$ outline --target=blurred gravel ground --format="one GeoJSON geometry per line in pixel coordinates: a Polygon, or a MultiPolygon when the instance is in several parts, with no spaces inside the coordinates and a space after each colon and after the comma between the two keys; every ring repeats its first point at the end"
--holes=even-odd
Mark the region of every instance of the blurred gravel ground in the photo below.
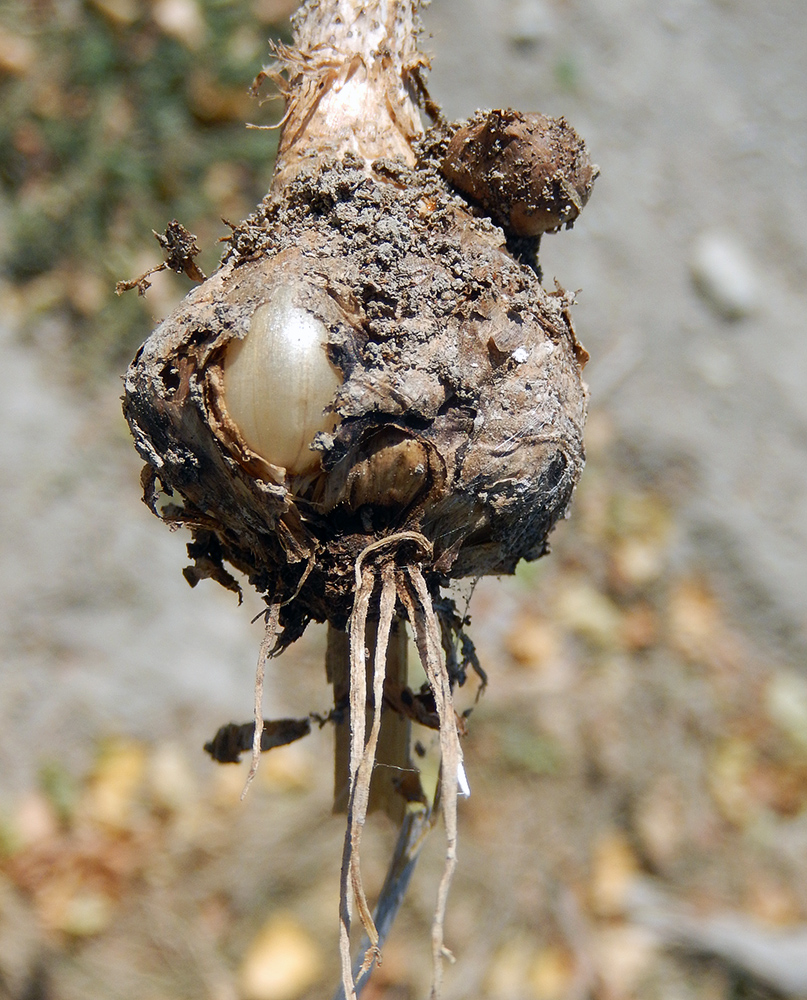
{"type": "MultiPolygon", "coordinates": [[[[805,513],[804,305],[807,15],[800,4],[693,0],[487,3],[435,1],[426,13],[435,57],[432,89],[451,115],[506,104],[566,114],[587,138],[604,174],[574,233],[545,240],[546,277],[583,290],[576,315],[582,339],[593,352],[589,462],[571,520],[557,530],[553,556],[507,581],[483,580],[471,597],[472,633],[492,682],[471,717],[464,753],[473,795],[461,808],[460,862],[446,932],[458,962],[447,971],[446,1000],[766,1000],[782,994],[741,966],[752,950],[721,960],[704,929],[681,950],[643,920],[635,901],[648,879],[670,923],[683,902],[698,920],[728,910],[764,931],[803,928],[807,918],[807,682],[804,675],[805,513]]],[[[75,380],[76,310],[62,308],[51,277],[0,289],[2,574],[0,578],[0,997],[4,1000],[305,1000],[329,996],[337,978],[336,921],[342,818],[329,816],[331,741],[327,730],[266,756],[247,802],[239,802],[245,767],[214,767],[200,749],[221,723],[249,719],[259,634],[250,597],[243,606],[208,582],[191,591],[181,578],[185,540],[159,526],[139,501],[138,463],[119,415],[117,375],[75,380]]],[[[430,918],[443,855],[440,831],[434,832],[367,998],[410,1000],[428,995],[430,918]]],[[[326,709],[322,631],[314,629],[271,669],[266,698],[267,716],[326,709]]],[[[366,879],[377,892],[396,833],[374,818],[367,839],[366,879]]],[[[145,308],[157,314],[184,291],[182,280],[159,275],[145,308]]]]}
{"type": "Polygon", "coordinates": [[[807,647],[807,343],[805,332],[807,260],[807,100],[807,9],[797,0],[775,0],[762,6],[752,0],[470,0],[465,3],[435,2],[425,13],[435,59],[430,81],[449,115],[464,116],[479,107],[513,106],[566,115],[584,137],[602,172],[590,203],[571,236],[545,239],[541,256],[546,278],[581,290],[575,318],[593,360],[588,371],[595,408],[605,407],[654,470],[670,462],[686,465],[691,476],[681,512],[689,558],[719,571],[719,585],[733,606],[766,641],[784,645],[803,661],[807,647]]]}

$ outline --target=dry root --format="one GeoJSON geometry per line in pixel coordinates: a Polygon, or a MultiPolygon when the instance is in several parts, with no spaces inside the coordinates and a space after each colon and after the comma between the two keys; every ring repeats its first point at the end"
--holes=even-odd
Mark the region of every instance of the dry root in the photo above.
{"type": "Polygon", "coordinates": [[[350,760],[348,816],[342,865],[340,908],[340,947],[344,995],[349,1000],[356,997],[356,979],[362,979],[380,953],[379,934],[369,907],[360,871],[360,844],[369,802],[370,785],[380,729],[388,642],[398,601],[409,620],[422,663],[433,694],[439,720],[441,759],[441,779],[432,809],[440,799],[446,828],[446,859],[432,929],[434,976],[432,997],[440,996],[444,953],[443,930],[448,891],[456,863],[457,821],[457,781],[463,761],[447,663],[441,654],[442,631],[419,560],[400,565],[395,561],[403,542],[416,545],[421,562],[431,557],[431,544],[422,534],[407,530],[369,544],[355,562],[356,585],[353,609],[349,624],[350,648],[350,760]],[[367,684],[365,638],[370,606],[379,580],[378,625],[372,668],[372,720],[368,736],[366,732],[367,684]],[[355,903],[369,943],[355,980],[350,953],[351,902],[355,903]]]}
{"type": "Polygon", "coordinates": [[[262,707],[263,695],[263,688],[266,661],[272,654],[276,646],[279,629],[278,625],[280,608],[280,604],[272,604],[267,611],[264,635],[260,647],[256,671],[254,699],[254,732],[252,744],[251,764],[241,796],[243,801],[256,774],[259,765],[262,748],[262,737],[264,724],[262,707]]]}

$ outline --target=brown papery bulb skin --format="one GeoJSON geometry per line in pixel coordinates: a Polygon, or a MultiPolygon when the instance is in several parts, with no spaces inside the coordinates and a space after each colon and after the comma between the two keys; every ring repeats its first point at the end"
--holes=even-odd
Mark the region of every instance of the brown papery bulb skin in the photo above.
{"type": "Polygon", "coordinates": [[[270,464],[283,468],[290,475],[304,474],[318,468],[320,457],[310,446],[316,434],[333,430],[337,419],[324,411],[332,402],[342,379],[326,355],[328,332],[321,320],[311,312],[297,305],[294,285],[283,284],[270,288],[266,302],[257,307],[251,318],[249,330],[243,339],[232,341],[227,350],[224,371],[224,402],[229,416],[236,424],[249,448],[270,464]]]}
{"type": "Polygon", "coordinates": [[[599,170],[589,159],[585,144],[564,118],[552,118],[539,114],[527,114],[509,110],[498,110],[479,114],[458,129],[449,142],[441,170],[454,185],[481,205],[493,220],[517,237],[534,237],[572,225],[589,198],[599,170]]]}

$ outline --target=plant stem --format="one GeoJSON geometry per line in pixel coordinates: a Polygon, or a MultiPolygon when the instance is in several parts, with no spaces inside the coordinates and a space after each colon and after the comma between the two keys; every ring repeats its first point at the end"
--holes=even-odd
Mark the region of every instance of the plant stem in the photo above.
{"type": "Polygon", "coordinates": [[[288,77],[286,89],[287,106],[272,186],[274,192],[282,191],[296,172],[323,157],[341,157],[350,151],[368,164],[377,159],[401,156],[410,166],[414,161],[411,141],[423,131],[411,83],[413,74],[425,63],[417,49],[418,20],[416,13],[419,0],[330,0],[326,2],[306,1],[294,17],[295,49],[281,49],[281,61],[288,77]]]}

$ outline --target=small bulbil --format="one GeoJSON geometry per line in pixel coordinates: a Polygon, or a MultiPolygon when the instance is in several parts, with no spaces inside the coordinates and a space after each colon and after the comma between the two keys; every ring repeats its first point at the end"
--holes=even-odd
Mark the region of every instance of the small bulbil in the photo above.
{"type": "Polygon", "coordinates": [[[472,198],[506,231],[518,237],[534,237],[572,225],[589,199],[599,168],[592,164],[583,141],[565,119],[508,110],[495,110],[478,114],[457,130],[449,142],[441,168],[444,175],[461,191],[472,198]]]}

